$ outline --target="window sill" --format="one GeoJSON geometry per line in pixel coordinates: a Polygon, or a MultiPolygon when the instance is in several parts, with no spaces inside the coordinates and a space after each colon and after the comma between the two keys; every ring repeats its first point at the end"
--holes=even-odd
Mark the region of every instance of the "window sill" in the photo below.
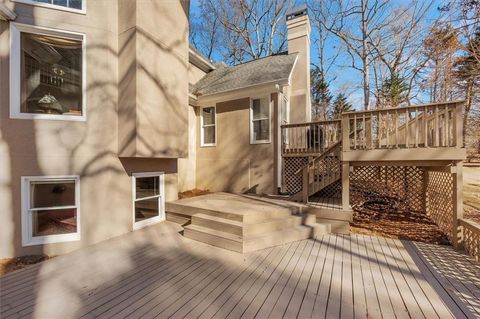
{"type": "Polygon", "coordinates": [[[81,238],[80,233],[74,233],[72,234],[68,234],[52,235],[40,237],[31,238],[26,242],[22,242],[23,247],[39,245],[48,244],[61,243],[66,242],[79,241],[81,238]]]}
{"type": "Polygon", "coordinates": [[[216,147],[216,144],[201,144],[200,146],[201,148],[216,147]]]}
{"type": "Polygon", "coordinates": [[[139,222],[134,223],[133,228],[133,230],[138,230],[151,225],[157,224],[165,220],[166,219],[162,216],[158,216],[158,217],[151,218],[147,220],[139,222]]]}
{"type": "Polygon", "coordinates": [[[261,141],[250,141],[251,146],[252,145],[263,144],[271,144],[271,141],[269,140],[265,140],[261,141]]]}
{"type": "Polygon", "coordinates": [[[83,9],[77,9],[65,7],[58,5],[53,5],[53,4],[37,2],[29,0],[10,0],[11,2],[15,2],[33,6],[35,6],[61,11],[68,12],[77,14],[86,15],[86,6],[85,8],[86,3],[84,0],[82,4],[83,9]]]}
{"type": "Polygon", "coordinates": [[[84,115],[80,116],[74,115],[61,115],[41,114],[25,113],[22,113],[18,114],[11,114],[10,119],[36,120],[47,120],[64,121],[85,122],[86,120],[86,116],[84,115]]]}

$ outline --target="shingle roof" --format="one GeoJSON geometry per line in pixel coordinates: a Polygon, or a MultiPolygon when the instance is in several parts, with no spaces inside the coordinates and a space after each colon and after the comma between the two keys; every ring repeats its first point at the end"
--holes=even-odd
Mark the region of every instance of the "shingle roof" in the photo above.
{"type": "Polygon", "coordinates": [[[288,78],[293,68],[297,56],[296,52],[295,54],[286,54],[274,55],[229,67],[224,67],[220,66],[216,69],[207,74],[193,86],[193,94],[198,95],[209,95],[242,88],[286,79],[288,78]]]}

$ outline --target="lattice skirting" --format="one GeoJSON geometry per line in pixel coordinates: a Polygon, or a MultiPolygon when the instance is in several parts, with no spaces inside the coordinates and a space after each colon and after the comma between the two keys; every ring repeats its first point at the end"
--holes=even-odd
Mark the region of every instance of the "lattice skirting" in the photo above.
{"type": "Polygon", "coordinates": [[[284,166],[283,171],[284,169],[283,179],[284,191],[290,194],[294,194],[302,191],[303,185],[302,178],[302,174],[295,175],[295,171],[296,172],[303,167],[308,163],[309,157],[284,157],[284,166]]]}
{"type": "Polygon", "coordinates": [[[446,234],[450,240],[452,240],[453,232],[454,211],[453,194],[453,176],[450,172],[428,171],[428,175],[426,187],[426,211],[430,218],[439,226],[440,230],[446,234]]]}
{"type": "Polygon", "coordinates": [[[480,262],[480,225],[475,223],[471,221],[460,219],[459,221],[459,225],[461,229],[462,235],[462,244],[466,251],[468,253],[475,258],[477,262],[480,262]]]}
{"type": "Polygon", "coordinates": [[[350,174],[350,200],[351,204],[360,204],[365,197],[365,192],[373,195],[378,194],[388,194],[397,198],[402,202],[406,209],[417,211],[424,211],[423,180],[423,169],[418,167],[410,166],[355,166],[353,170],[350,174]]]}

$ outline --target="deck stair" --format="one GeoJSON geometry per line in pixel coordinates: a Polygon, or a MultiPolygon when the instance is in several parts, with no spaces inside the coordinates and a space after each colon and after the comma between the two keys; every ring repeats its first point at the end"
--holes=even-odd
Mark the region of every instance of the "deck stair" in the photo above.
{"type": "MultiPolygon", "coordinates": [[[[341,179],[341,161],[340,157],[341,149],[341,140],[331,146],[321,154],[312,160],[306,165],[300,169],[294,174],[298,175],[302,175],[304,179],[308,180],[308,195],[309,197],[314,195],[320,191],[341,179]]],[[[297,201],[302,201],[303,190],[291,196],[290,200],[297,201]]]]}
{"type": "Polygon", "coordinates": [[[331,227],[329,223],[317,223],[317,216],[313,214],[302,214],[302,209],[306,208],[299,204],[276,200],[272,200],[251,196],[222,193],[217,193],[171,202],[166,205],[167,216],[171,214],[191,217],[191,223],[184,226],[184,236],[188,238],[226,249],[242,253],[279,245],[290,242],[330,233],[331,227]]]}

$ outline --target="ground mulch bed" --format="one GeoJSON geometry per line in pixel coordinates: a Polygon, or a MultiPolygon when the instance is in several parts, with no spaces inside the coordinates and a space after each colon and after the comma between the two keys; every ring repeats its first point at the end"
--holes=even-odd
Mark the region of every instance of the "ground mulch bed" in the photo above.
{"type": "Polygon", "coordinates": [[[353,221],[351,224],[351,231],[355,233],[367,235],[381,236],[389,238],[409,240],[437,244],[450,244],[446,235],[442,233],[436,224],[431,221],[425,213],[421,212],[413,211],[404,203],[403,199],[392,193],[357,190],[357,194],[360,198],[355,205],[352,206],[353,212],[353,221]]]}
{"type": "Polygon", "coordinates": [[[184,191],[186,192],[179,192],[178,194],[178,198],[181,199],[194,197],[204,195],[210,194],[212,193],[208,190],[204,190],[195,188],[195,189],[184,191]]]}
{"type": "Polygon", "coordinates": [[[466,207],[464,210],[464,219],[467,219],[479,224],[480,224],[480,210],[474,209],[476,208],[466,207]]]}
{"type": "Polygon", "coordinates": [[[16,258],[0,259],[0,276],[20,269],[24,268],[29,265],[35,264],[41,262],[50,258],[52,258],[46,255],[27,255],[19,257],[16,258]]]}

